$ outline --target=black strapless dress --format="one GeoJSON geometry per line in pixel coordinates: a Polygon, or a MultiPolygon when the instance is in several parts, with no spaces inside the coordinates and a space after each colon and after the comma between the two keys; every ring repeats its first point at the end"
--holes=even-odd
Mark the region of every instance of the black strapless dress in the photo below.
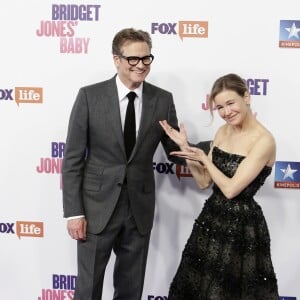
{"type": "MultiPolygon", "coordinates": [[[[242,191],[238,196],[230,200],[226,198],[216,185],[213,186],[213,193],[206,201],[200,215],[195,221],[191,234],[185,246],[179,267],[170,287],[168,300],[278,300],[278,293],[277,282],[271,259],[270,248],[270,237],[266,222],[261,208],[253,198],[255,194],[271,173],[272,168],[266,166],[247,188],[242,191]]],[[[245,157],[240,155],[228,153],[214,146],[212,154],[214,164],[228,177],[233,176],[239,164],[245,157]]]]}

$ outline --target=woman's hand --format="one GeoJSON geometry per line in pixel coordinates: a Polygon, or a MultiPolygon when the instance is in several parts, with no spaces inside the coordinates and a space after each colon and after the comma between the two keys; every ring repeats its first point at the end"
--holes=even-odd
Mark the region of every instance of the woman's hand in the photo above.
{"type": "Polygon", "coordinates": [[[187,136],[185,129],[183,124],[180,124],[179,129],[179,131],[178,131],[170,126],[166,120],[162,120],[164,121],[159,121],[159,122],[161,126],[164,130],[165,132],[182,150],[188,147],[187,136]]]}
{"type": "Polygon", "coordinates": [[[187,146],[189,147],[185,147],[182,151],[174,151],[169,154],[173,155],[186,159],[187,165],[200,189],[204,189],[210,186],[211,182],[212,182],[210,174],[208,170],[209,164],[210,161],[208,156],[206,155],[204,151],[198,148],[187,146]]]}
{"type": "Polygon", "coordinates": [[[187,160],[196,161],[200,162],[202,165],[205,165],[208,159],[208,157],[203,150],[199,149],[199,148],[187,146],[188,147],[184,147],[184,150],[180,151],[174,151],[169,154],[173,155],[187,159],[187,160]]]}

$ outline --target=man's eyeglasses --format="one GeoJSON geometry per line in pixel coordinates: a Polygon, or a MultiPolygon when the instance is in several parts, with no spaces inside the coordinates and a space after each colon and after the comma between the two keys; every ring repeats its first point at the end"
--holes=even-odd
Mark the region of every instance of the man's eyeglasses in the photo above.
{"type": "Polygon", "coordinates": [[[142,57],[132,56],[127,56],[119,55],[119,57],[120,57],[127,60],[129,65],[134,66],[135,66],[141,61],[146,66],[150,65],[153,61],[154,57],[152,54],[142,57]]]}

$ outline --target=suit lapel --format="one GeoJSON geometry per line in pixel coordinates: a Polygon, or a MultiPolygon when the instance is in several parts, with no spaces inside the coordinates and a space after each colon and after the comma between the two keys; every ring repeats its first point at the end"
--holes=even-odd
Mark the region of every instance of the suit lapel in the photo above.
{"type": "Polygon", "coordinates": [[[151,126],[153,117],[155,110],[156,103],[158,99],[156,95],[154,90],[146,83],[148,82],[144,82],[143,89],[143,97],[142,112],[139,130],[136,143],[129,160],[130,161],[136,152],[143,139],[145,138],[149,126],[151,126]]]}

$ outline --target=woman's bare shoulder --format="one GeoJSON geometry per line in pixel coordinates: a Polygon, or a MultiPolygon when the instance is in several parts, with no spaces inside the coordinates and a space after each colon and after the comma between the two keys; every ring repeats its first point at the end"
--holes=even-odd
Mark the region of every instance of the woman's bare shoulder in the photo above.
{"type": "Polygon", "coordinates": [[[223,124],[225,125],[220,126],[217,131],[214,138],[213,144],[216,146],[218,146],[221,140],[222,141],[223,141],[227,134],[228,128],[227,124],[223,124]]]}

